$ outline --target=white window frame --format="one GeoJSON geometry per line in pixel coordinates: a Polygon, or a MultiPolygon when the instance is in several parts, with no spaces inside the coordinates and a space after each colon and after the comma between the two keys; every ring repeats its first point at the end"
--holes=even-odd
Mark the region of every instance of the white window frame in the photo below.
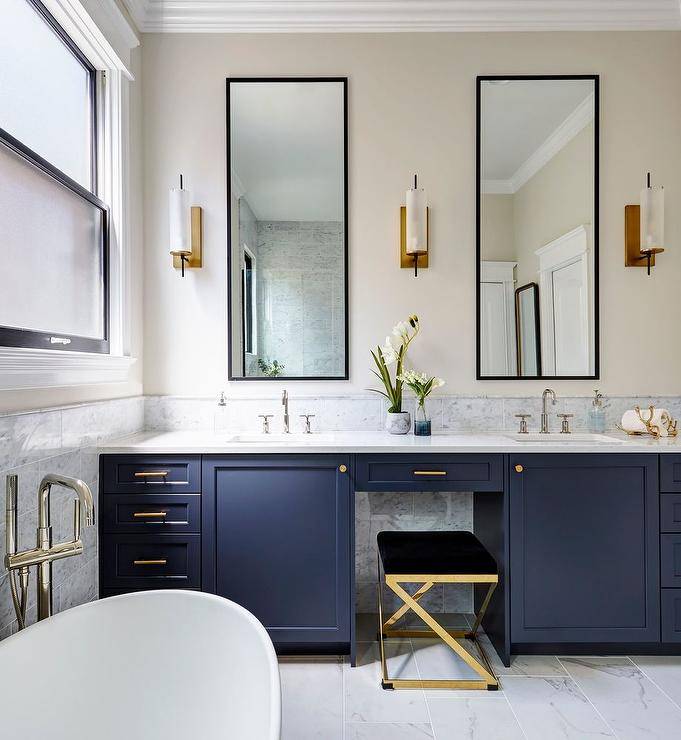
{"type": "Polygon", "coordinates": [[[98,143],[97,196],[110,207],[110,253],[109,257],[110,313],[110,354],[43,350],[31,348],[0,347],[0,390],[80,385],[126,381],[136,358],[131,356],[131,288],[129,174],[129,83],[134,79],[120,52],[125,49],[129,52],[139,41],[113,0],[100,0],[93,6],[91,0],[41,0],[44,5],[97,71],[97,129],[98,143]],[[116,51],[107,37],[115,39],[116,51]],[[95,20],[87,11],[94,9],[95,20]]]}

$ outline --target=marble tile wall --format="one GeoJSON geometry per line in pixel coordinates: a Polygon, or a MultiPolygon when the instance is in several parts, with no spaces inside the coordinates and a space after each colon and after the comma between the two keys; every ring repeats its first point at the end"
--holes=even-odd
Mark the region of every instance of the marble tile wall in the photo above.
{"type": "MultiPolygon", "coordinates": [[[[282,423],[281,399],[278,385],[277,391],[269,393],[265,390],[260,397],[232,398],[227,391],[227,406],[222,408],[217,406],[217,398],[199,398],[168,396],[145,396],[145,427],[150,430],[259,431],[262,423],[257,414],[274,414],[272,429],[277,431],[282,423]]],[[[518,426],[517,413],[530,413],[529,431],[538,431],[542,400],[538,397],[442,396],[430,398],[427,405],[435,432],[450,433],[516,431],[518,426]]],[[[376,394],[366,393],[349,395],[323,396],[296,393],[294,385],[289,385],[290,413],[294,431],[298,429],[300,413],[314,413],[313,431],[378,431],[382,429],[386,411],[385,401],[376,394]]],[[[646,407],[650,404],[666,408],[677,418],[681,418],[681,397],[618,396],[606,398],[606,428],[613,432],[624,411],[636,405],[646,407]]],[[[576,431],[586,431],[591,397],[559,397],[556,406],[550,407],[552,430],[559,431],[558,413],[572,413],[571,427],[576,431]]],[[[414,403],[408,398],[403,408],[413,413],[414,403]]]]}
{"type": "MultiPolygon", "coordinates": [[[[18,514],[18,544],[20,549],[31,547],[35,544],[37,521],[37,489],[43,475],[54,472],[83,479],[91,488],[96,498],[98,486],[98,458],[94,447],[99,441],[142,430],[144,421],[144,401],[142,396],[25,413],[0,415],[0,490],[4,514],[5,476],[14,472],[19,476],[18,514]]],[[[59,611],[97,598],[97,544],[96,527],[83,529],[84,554],[56,562],[53,566],[54,610],[59,611]]],[[[0,639],[12,634],[17,628],[7,573],[4,567],[5,545],[5,515],[0,518],[0,639]]],[[[51,518],[54,542],[69,538],[72,534],[73,495],[65,489],[53,486],[51,497],[51,518]]],[[[35,622],[36,606],[35,569],[32,569],[27,622],[35,622]]]]}
{"type": "Polygon", "coordinates": [[[342,375],[344,367],[344,259],[343,226],[340,222],[257,221],[257,277],[258,355],[269,361],[276,360],[284,364],[286,376],[319,376],[342,375]]]}

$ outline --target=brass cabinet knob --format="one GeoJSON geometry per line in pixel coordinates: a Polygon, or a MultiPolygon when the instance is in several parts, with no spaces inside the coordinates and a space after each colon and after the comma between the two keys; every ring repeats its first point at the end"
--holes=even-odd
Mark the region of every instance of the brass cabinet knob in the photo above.
{"type": "Polygon", "coordinates": [[[516,464],[514,467],[515,471],[518,473],[522,473],[524,469],[522,465],[520,464],[516,464]]]}
{"type": "Polygon", "coordinates": [[[347,471],[347,466],[343,464],[341,464],[338,469],[340,473],[346,473],[347,471]]]}

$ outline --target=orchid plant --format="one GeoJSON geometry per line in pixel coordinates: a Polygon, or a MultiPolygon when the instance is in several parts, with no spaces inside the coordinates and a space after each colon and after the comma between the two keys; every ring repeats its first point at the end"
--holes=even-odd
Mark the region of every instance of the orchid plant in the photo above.
{"type": "Polygon", "coordinates": [[[424,408],[426,398],[437,388],[441,387],[446,383],[443,379],[429,375],[425,373],[420,373],[412,370],[404,373],[400,376],[400,380],[412,390],[416,397],[418,406],[424,408]]]}
{"type": "Polygon", "coordinates": [[[375,351],[370,351],[378,370],[371,370],[380,380],[385,390],[370,389],[386,397],[389,403],[388,413],[399,413],[402,409],[403,379],[403,366],[409,346],[419,331],[419,321],[417,315],[410,315],[407,321],[401,321],[392,329],[392,337],[387,335],[384,346],[378,346],[375,351]],[[396,364],[394,382],[389,367],[389,366],[396,364]]]}

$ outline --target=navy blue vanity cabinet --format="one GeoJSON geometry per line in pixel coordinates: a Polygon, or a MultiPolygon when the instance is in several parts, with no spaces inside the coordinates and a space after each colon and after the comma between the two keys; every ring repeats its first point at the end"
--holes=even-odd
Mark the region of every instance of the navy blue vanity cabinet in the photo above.
{"type": "Polygon", "coordinates": [[[203,457],[204,547],[204,588],[237,602],[253,613],[266,627],[279,651],[347,652],[351,637],[352,539],[350,455],[307,455],[203,457]]]}
{"type": "Polygon", "coordinates": [[[510,456],[510,501],[511,641],[514,646],[542,643],[595,643],[660,642],[660,558],[658,460],[656,455],[580,454],[517,454],[510,456]]]}

